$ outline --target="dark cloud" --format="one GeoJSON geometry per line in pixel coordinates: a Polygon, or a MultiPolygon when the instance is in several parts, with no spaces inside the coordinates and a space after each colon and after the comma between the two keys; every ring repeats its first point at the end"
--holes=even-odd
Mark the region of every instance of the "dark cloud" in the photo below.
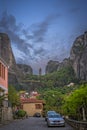
{"type": "MultiPolygon", "coordinates": [[[[8,15],[8,13],[6,11],[2,13],[2,17],[0,21],[0,31],[3,32],[7,33],[9,36],[12,42],[13,46],[16,46],[17,49],[21,51],[23,51],[21,52],[30,56],[30,53],[31,49],[33,50],[33,54],[37,55],[41,55],[40,56],[45,54],[45,49],[41,48],[42,47],[37,47],[37,50],[32,47],[36,45],[34,44],[37,42],[43,42],[45,38],[45,36],[51,23],[56,19],[60,17],[60,15],[59,14],[53,15],[49,15],[51,16],[46,17],[46,19],[40,23],[32,24],[31,26],[32,30],[31,28],[31,33],[29,32],[29,28],[25,29],[24,28],[22,23],[17,24],[16,19],[13,15],[8,15]],[[29,40],[32,40],[32,42],[30,45],[29,40]]],[[[32,56],[30,57],[33,57],[33,55],[32,56]]]]}
{"type": "Polygon", "coordinates": [[[37,55],[41,54],[39,55],[41,56],[45,56],[46,54],[46,49],[45,49],[41,47],[40,48],[39,47],[37,51],[37,49],[34,50],[34,54],[37,55]]]}
{"type": "Polygon", "coordinates": [[[54,15],[48,15],[50,16],[46,17],[46,19],[40,23],[36,24],[34,24],[32,25],[34,29],[35,30],[32,30],[33,35],[35,43],[36,42],[43,42],[45,38],[45,36],[47,32],[49,27],[53,21],[54,21],[62,15],[58,14],[55,14],[57,15],[52,14],[54,15]]]}
{"type": "MultiPolygon", "coordinates": [[[[41,22],[43,23],[39,24],[38,29],[39,30],[35,31],[33,30],[32,34],[30,34],[29,29],[30,28],[25,29],[24,30],[23,25],[22,23],[18,24],[17,23],[15,17],[12,15],[7,15],[9,14],[5,11],[6,12],[2,13],[2,17],[0,21],[0,32],[2,32],[7,33],[11,40],[11,42],[13,49],[14,54],[17,62],[29,64],[29,62],[33,61],[37,62],[40,57],[45,55],[45,49],[40,47],[35,47],[34,43],[35,44],[33,41],[37,39],[39,43],[40,40],[40,42],[43,41],[43,35],[45,34],[46,30],[44,29],[46,25],[45,26],[45,22],[41,22]],[[32,40],[32,43],[31,45],[29,42],[29,40],[32,40]],[[40,33],[43,32],[45,33],[40,33]],[[34,48],[33,46],[34,45],[34,48]]],[[[36,26],[35,30],[37,28],[36,26]]]]}
{"type": "Polygon", "coordinates": [[[7,33],[9,36],[11,40],[13,45],[15,45],[17,49],[18,49],[24,53],[27,54],[29,54],[29,49],[32,48],[32,45],[30,44],[29,43],[26,39],[21,37],[21,35],[23,31],[22,27],[23,29],[23,24],[19,23],[21,24],[17,25],[15,17],[11,15],[8,15],[6,11],[2,14],[2,19],[0,21],[0,31],[3,32],[7,33]]]}
{"type": "Polygon", "coordinates": [[[49,48],[46,49],[44,45],[43,47],[43,44],[48,44],[43,41],[45,41],[45,37],[50,26],[56,19],[60,17],[60,15],[59,14],[55,15],[51,15],[45,18],[45,20],[39,23],[32,24],[30,27],[26,28],[23,27],[25,26],[21,23],[18,24],[15,17],[12,15],[7,15],[9,14],[5,11],[3,14],[2,12],[2,16],[0,20],[0,32],[2,32],[7,33],[11,40],[11,42],[13,49],[14,54],[17,62],[29,64],[34,64],[31,62],[42,64],[43,67],[45,63],[46,64],[50,56],[50,60],[52,56],[51,57],[52,53],[50,51],[49,53],[49,48]],[[36,44],[36,43],[40,43],[41,44],[36,44]],[[44,62],[41,61],[44,60],[44,62]]]}
{"type": "Polygon", "coordinates": [[[29,33],[29,29],[24,29],[23,28],[22,33],[25,37],[27,40],[33,39],[33,35],[29,33]]]}
{"type": "Polygon", "coordinates": [[[11,30],[15,32],[17,31],[18,33],[21,29],[21,24],[17,25],[16,24],[16,20],[14,16],[12,15],[8,15],[6,11],[2,13],[2,19],[0,21],[0,27],[1,27],[5,30],[6,29],[7,30],[11,30]]]}

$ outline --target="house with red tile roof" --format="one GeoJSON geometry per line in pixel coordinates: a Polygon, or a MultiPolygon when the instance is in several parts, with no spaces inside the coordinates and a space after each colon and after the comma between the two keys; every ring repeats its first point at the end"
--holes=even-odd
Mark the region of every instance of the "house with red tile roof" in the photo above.
{"type": "Polygon", "coordinates": [[[24,98],[26,99],[21,99],[21,105],[22,109],[26,111],[28,115],[28,116],[32,116],[36,113],[40,113],[42,115],[44,103],[43,100],[39,100],[34,98],[24,98]]]}

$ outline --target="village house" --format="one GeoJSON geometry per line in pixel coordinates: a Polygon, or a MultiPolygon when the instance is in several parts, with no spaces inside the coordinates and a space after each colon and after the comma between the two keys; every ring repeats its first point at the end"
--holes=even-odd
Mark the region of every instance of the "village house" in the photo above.
{"type": "Polygon", "coordinates": [[[26,111],[28,116],[33,116],[36,114],[34,113],[39,113],[42,117],[44,103],[43,100],[39,100],[38,101],[37,96],[39,96],[38,92],[37,91],[33,91],[31,92],[29,93],[31,94],[24,92],[26,93],[21,93],[20,97],[21,101],[21,108],[25,111],[26,111]],[[27,97],[27,95],[28,95],[28,96],[27,97]]]}
{"type": "Polygon", "coordinates": [[[35,113],[40,113],[41,117],[43,112],[43,107],[44,103],[43,100],[39,100],[34,98],[24,98],[26,99],[21,99],[21,108],[25,111],[26,111],[28,116],[34,116],[35,113]]]}

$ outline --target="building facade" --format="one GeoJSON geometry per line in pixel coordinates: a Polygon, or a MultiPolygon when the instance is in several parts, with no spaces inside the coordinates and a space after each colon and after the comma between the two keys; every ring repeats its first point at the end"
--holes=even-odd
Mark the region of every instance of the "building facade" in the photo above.
{"type": "Polygon", "coordinates": [[[13,118],[12,111],[11,107],[8,106],[8,66],[2,58],[0,56],[0,123],[4,123],[3,124],[7,122],[8,121],[12,120],[13,118]]]}
{"type": "Polygon", "coordinates": [[[21,99],[21,101],[22,109],[27,112],[28,116],[34,116],[35,113],[40,113],[41,117],[43,112],[43,108],[44,102],[42,100],[32,99],[34,98],[29,99],[31,98],[27,98],[25,99],[21,99]]]}
{"type": "Polygon", "coordinates": [[[8,67],[4,60],[1,58],[0,59],[0,93],[1,97],[4,92],[4,94],[8,93],[8,67]]]}

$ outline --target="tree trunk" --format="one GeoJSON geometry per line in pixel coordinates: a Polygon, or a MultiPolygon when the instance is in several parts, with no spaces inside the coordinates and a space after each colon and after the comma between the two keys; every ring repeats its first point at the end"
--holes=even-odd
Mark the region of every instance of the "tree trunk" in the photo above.
{"type": "Polygon", "coordinates": [[[83,106],[82,111],[83,116],[82,114],[83,118],[83,121],[87,121],[86,120],[85,110],[83,106]]]}

